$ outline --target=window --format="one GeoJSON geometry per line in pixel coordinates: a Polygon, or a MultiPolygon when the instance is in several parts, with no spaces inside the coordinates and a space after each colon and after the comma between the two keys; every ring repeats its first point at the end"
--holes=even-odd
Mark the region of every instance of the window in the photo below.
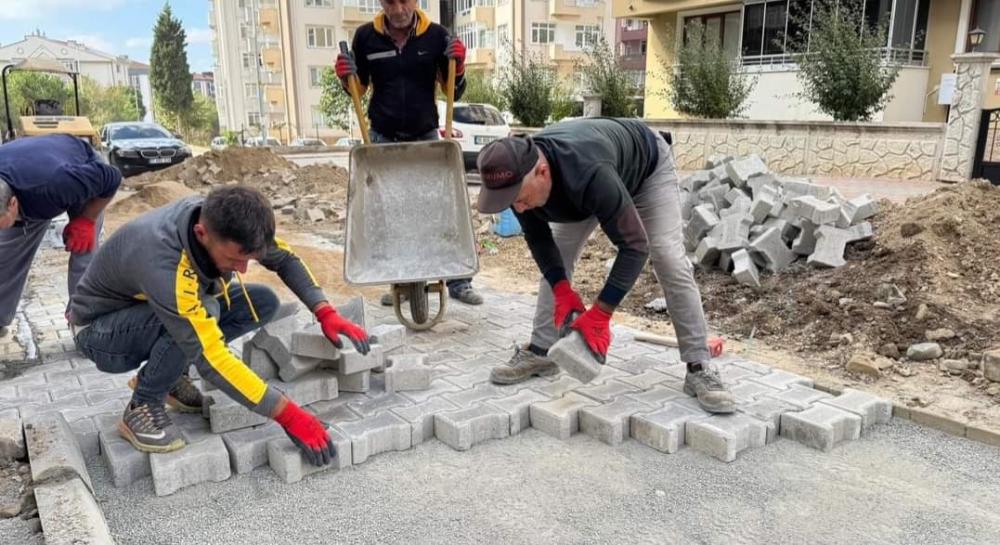
{"type": "Polygon", "coordinates": [[[325,116],[318,106],[311,106],[311,124],[313,128],[327,128],[328,124],[325,116]]]}
{"type": "Polygon", "coordinates": [[[259,95],[258,86],[253,83],[246,83],[245,86],[245,98],[250,99],[257,100],[259,95]]]}
{"type": "Polygon", "coordinates": [[[498,43],[502,44],[506,43],[510,41],[510,25],[505,23],[497,26],[496,33],[496,38],[498,43]]]}
{"type": "MultiPolygon", "coordinates": [[[[970,30],[978,27],[986,32],[982,44],[979,46],[978,51],[985,52],[1000,52],[1000,2],[987,0],[976,0],[972,20],[970,26],[970,30]]],[[[968,44],[968,50],[971,51],[971,44],[968,44]]]]}
{"type": "Polygon", "coordinates": [[[307,44],[309,48],[331,48],[335,47],[334,40],[334,31],[333,27],[310,26],[312,27],[307,27],[307,44]]]}
{"type": "Polygon", "coordinates": [[[305,0],[305,7],[333,7],[333,0],[305,0]]]}
{"type": "Polygon", "coordinates": [[[248,25],[240,25],[239,29],[240,35],[240,39],[243,40],[247,40],[249,35],[248,29],[248,25]]]}
{"type": "Polygon", "coordinates": [[[575,25],[575,44],[577,48],[581,48],[590,47],[597,43],[600,32],[600,27],[593,25],[575,25]]]}
{"type": "Polygon", "coordinates": [[[256,55],[252,53],[246,53],[246,52],[242,54],[242,64],[244,69],[249,69],[256,68],[256,64],[255,61],[256,55]]]}
{"type": "Polygon", "coordinates": [[[540,23],[534,22],[531,27],[532,43],[537,44],[545,44],[554,42],[555,27],[555,23],[540,23]]]}
{"type": "Polygon", "coordinates": [[[785,50],[785,28],[787,17],[787,6],[788,0],[780,0],[745,6],[742,51],[743,56],[753,56],[782,54],[785,50]]]}
{"type": "MultiPolygon", "coordinates": [[[[380,0],[345,0],[344,6],[356,6],[361,13],[370,14],[374,14],[381,11],[380,0]]],[[[425,2],[421,1],[421,8],[424,10],[425,2]]]]}
{"type": "Polygon", "coordinates": [[[247,112],[247,122],[249,126],[257,127],[261,126],[261,118],[260,113],[256,112],[247,112]]]}
{"type": "Polygon", "coordinates": [[[309,66],[309,75],[310,87],[320,87],[322,79],[323,72],[326,67],[322,66],[309,66]]]}
{"type": "Polygon", "coordinates": [[[592,7],[598,4],[600,0],[575,0],[575,5],[582,7],[592,7]]]}
{"type": "MultiPolygon", "coordinates": [[[[724,50],[730,58],[735,59],[739,52],[740,14],[737,10],[733,12],[709,14],[685,18],[683,40],[686,44],[688,40],[688,29],[691,24],[702,24],[704,40],[712,40],[724,50]]],[[[644,55],[647,43],[643,42],[642,46],[644,55]]]]}
{"type": "Polygon", "coordinates": [[[624,19],[623,26],[624,30],[633,31],[646,29],[648,26],[648,21],[644,20],[636,19],[624,19]]]}

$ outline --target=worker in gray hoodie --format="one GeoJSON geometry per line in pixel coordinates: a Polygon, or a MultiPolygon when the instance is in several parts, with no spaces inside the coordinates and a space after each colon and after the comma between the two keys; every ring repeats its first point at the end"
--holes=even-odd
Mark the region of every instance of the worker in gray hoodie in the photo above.
{"type": "Polygon", "coordinates": [[[131,372],[147,361],[133,381],[134,392],[117,427],[122,436],[142,452],[168,452],[186,445],[165,411],[164,403],[185,412],[202,412],[203,395],[187,376],[190,365],[196,365],[200,376],[254,412],[276,420],[312,464],[324,465],[337,455],[323,423],[272,387],[231,352],[226,343],[269,322],[280,304],[276,295],[269,287],[241,282],[251,258],[275,273],[315,315],[325,335],[336,347],[341,347],[340,335],[346,336],[363,355],[370,350],[366,331],[337,314],[308,268],[286,243],[275,237],[275,221],[270,202],[256,190],[239,185],[215,188],[207,197],[191,196],[140,216],[115,232],[98,252],[72,298],[69,315],[77,348],[103,371],[110,373],[131,372]]]}

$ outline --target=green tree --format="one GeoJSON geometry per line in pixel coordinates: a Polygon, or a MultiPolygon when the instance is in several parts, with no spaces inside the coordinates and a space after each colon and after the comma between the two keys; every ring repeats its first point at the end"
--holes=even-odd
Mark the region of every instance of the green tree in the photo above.
{"type": "MultiPolygon", "coordinates": [[[[63,106],[63,110],[68,114],[75,113],[71,87],[65,78],[55,75],[41,72],[13,71],[8,78],[8,88],[10,95],[10,111],[16,128],[20,116],[35,100],[42,99],[56,100],[63,106]]],[[[7,121],[5,109],[0,108],[0,120],[5,131],[7,121]]]]}
{"type": "MultiPolygon", "coordinates": [[[[838,121],[865,121],[884,108],[891,97],[889,92],[899,73],[900,65],[891,59],[883,59],[882,49],[887,42],[888,21],[879,21],[874,24],[865,21],[864,4],[858,0],[815,0],[812,17],[812,31],[789,36],[795,50],[803,52],[794,56],[799,68],[798,77],[804,88],[799,97],[814,103],[820,111],[829,115],[838,121]]],[[[809,29],[808,13],[799,18],[797,27],[809,29]]]]}
{"type": "Polygon", "coordinates": [[[553,122],[557,122],[567,117],[579,117],[583,115],[583,104],[574,98],[572,90],[565,85],[557,85],[553,91],[551,119],[553,122]]]}
{"type": "Polygon", "coordinates": [[[466,86],[462,99],[463,102],[490,104],[501,110],[506,109],[505,99],[502,93],[498,90],[497,86],[490,73],[482,70],[468,70],[465,75],[466,86]]]}
{"type": "Polygon", "coordinates": [[[661,61],[667,77],[668,89],[663,92],[679,113],[699,118],[722,119],[741,116],[745,110],[748,98],[757,80],[742,72],[736,62],[728,57],[718,40],[705,36],[705,29],[701,21],[691,21],[686,26],[686,43],[678,49],[676,66],[661,61]]]}
{"type": "Polygon", "coordinates": [[[214,100],[198,93],[193,98],[192,106],[178,117],[167,110],[158,96],[154,97],[154,113],[158,122],[169,130],[179,133],[185,141],[190,144],[207,145],[219,132],[219,126],[217,109],[214,100]]]}
{"type": "Polygon", "coordinates": [[[169,3],[165,3],[154,28],[154,37],[151,50],[150,67],[150,79],[153,91],[165,113],[174,117],[178,127],[183,121],[184,114],[194,102],[191,86],[192,79],[186,53],[186,34],[181,25],[180,21],[173,16],[169,3]]]}
{"type": "Polygon", "coordinates": [[[637,112],[633,101],[637,91],[627,73],[619,62],[617,56],[607,41],[601,36],[598,40],[585,49],[585,60],[576,64],[577,70],[582,74],[584,87],[590,92],[601,97],[601,114],[610,117],[634,117],[637,112]]]}
{"type": "Polygon", "coordinates": [[[89,77],[83,76],[80,79],[80,98],[82,111],[89,119],[94,127],[98,129],[105,124],[120,121],[136,121],[142,118],[135,101],[135,95],[131,87],[125,86],[118,86],[104,87],[89,77]]]}
{"type": "Polygon", "coordinates": [[[542,127],[552,114],[552,101],[557,82],[554,72],[540,60],[538,56],[532,53],[521,55],[509,42],[503,45],[508,49],[510,61],[500,70],[500,92],[511,113],[524,125],[531,127],[542,127]]]}
{"type": "MultiPolygon", "coordinates": [[[[356,117],[351,96],[343,90],[340,79],[336,75],[332,68],[328,67],[323,70],[320,83],[322,91],[319,108],[328,123],[343,130],[349,130],[356,117]]],[[[367,112],[371,93],[365,93],[362,97],[362,105],[365,112],[367,112]]]]}

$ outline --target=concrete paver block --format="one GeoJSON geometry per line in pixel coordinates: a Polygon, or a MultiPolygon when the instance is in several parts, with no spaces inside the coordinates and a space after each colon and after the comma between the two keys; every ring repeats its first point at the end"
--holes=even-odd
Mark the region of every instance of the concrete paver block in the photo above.
{"type": "Polygon", "coordinates": [[[463,388],[443,378],[436,378],[431,381],[431,385],[429,389],[421,391],[402,392],[400,395],[408,399],[414,403],[420,403],[449,392],[457,392],[463,388]]]}
{"type": "Polygon", "coordinates": [[[461,388],[466,389],[471,388],[475,385],[490,382],[491,367],[483,366],[470,371],[447,376],[447,380],[461,388]]]}
{"type": "Polygon", "coordinates": [[[649,369],[639,374],[621,377],[614,380],[628,384],[642,390],[647,390],[659,384],[661,384],[671,379],[672,377],[654,369],[649,369]]]}
{"type": "Polygon", "coordinates": [[[90,491],[94,491],[86,465],[85,460],[73,432],[63,417],[56,413],[25,418],[23,422],[26,447],[30,462],[32,479],[36,485],[76,477],[80,478],[90,491]]]}
{"type": "Polygon", "coordinates": [[[426,365],[426,354],[399,354],[388,357],[385,373],[385,388],[386,392],[429,390],[433,369],[426,365]]]}
{"type": "Polygon", "coordinates": [[[751,403],[769,394],[781,392],[783,390],[748,380],[741,380],[735,385],[730,387],[730,391],[738,403],[744,404],[751,403]]]}
{"type": "Polygon", "coordinates": [[[46,545],[112,545],[114,542],[102,511],[88,487],[80,478],[74,478],[63,482],[35,485],[34,493],[46,545]]]}
{"type": "Polygon", "coordinates": [[[709,235],[702,239],[695,250],[695,261],[703,267],[710,268],[716,265],[721,255],[718,246],[718,241],[713,236],[709,235]]]}
{"type": "Polygon", "coordinates": [[[733,462],[739,453],[750,448],[761,447],[766,444],[767,428],[764,422],[758,420],[742,414],[737,413],[729,415],[719,415],[687,422],[685,426],[685,443],[692,448],[726,462],[733,462]]]}
{"type": "Polygon", "coordinates": [[[777,227],[773,227],[768,229],[759,236],[749,243],[750,248],[758,255],[762,257],[766,264],[766,268],[773,273],[779,273],[788,267],[797,257],[786,245],[781,235],[781,231],[777,227]]]}
{"type": "Polygon", "coordinates": [[[800,256],[806,256],[810,255],[815,251],[816,245],[816,230],[818,226],[807,220],[802,220],[799,233],[794,240],[791,248],[794,253],[800,256]]]}
{"type": "Polygon", "coordinates": [[[104,427],[99,430],[99,439],[101,452],[115,487],[125,487],[136,481],[151,475],[149,454],[139,451],[119,435],[118,431],[113,427],[104,427]]]}
{"type": "Polygon", "coordinates": [[[365,393],[369,391],[371,387],[370,383],[371,371],[368,370],[348,375],[337,372],[338,388],[342,392],[365,393]]]}
{"type": "Polygon", "coordinates": [[[294,355],[290,355],[284,362],[277,362],[279,370],[279,377],[286,382],[291,382],[308,373],[318,368],[323,364],[325,360],[294,355]]]}
{"type": "Polygon", "coordinates": [[[775,207],[781,202],[781,197],[776,187],[769,185],[762,185],[753,191],[753,200],[749,211],[754,223],[760,224],[767,218],[775,207]]]}
{"type": "Polygon", "coordinates": [[[336,425],[337,429],[343,432],[344,436],[351,440],[352,450],[352,464],[364,463],[369,457],[383,452],[408,450],[411,446],[411,438],[412,432],[410,423],[391,412],[387,411],[374,416],[351,422],[336,425]]]}
{"type": "MultiPolygon", "coordinates": [[[[267,353],[255,345],[251,342],[246,342],[242,349],[244,363],[258,375],[263,380],[270,380],[278,377],[279,370],[277,366],[267,353]]],[[[207,381],[202,381],[206,386],[206,390],[211,389],[217,389],[212,384],[207,381]]]]}
{"type": "Polygon", "coordinates": [[[248,473],[257,468],[268,464],[267,444],[273,439],[286,436],[283,429],[273,422],[253,428],[224,433],[222,437],[229,455],[230,466],[233,472],[240,474],[248,473]]]}
{"type": "Polygon", "coordinates": [[[405,326],[394,324],[381,324],[371,328],[368,332],[371,337],[375,337],[379,345],[387,352],[405,346],[406,342],[406,330],[405,326]]]}
{"type": "Polygon", "coordinates": [[[213,397],[214,401],[208,408],[211,431],[218,434],[224,433],[229,431],[257,426],[267,422],[268,418],[252,411],[224,394],[213,397]]]}
{"type": "Polygon", "coordinates": [[[734,213],[722,217],[719,222],[713,227],[708,236],[713,237],[716,242],[716,248],[720,251],[736,251],[746,246],[748,240],[750,228],[753,222],[752,217],[748,214],[734,213]]]}
{"type": "Polygon", "coordinates": [[[729,203],[726,199],[726,195],[730,189],[728,183],[712,184],[711,183],[700,191],[699,195],[703,202],[711,203],[713,210],[717,212],[722,211],[727,207],[729,203]]]}
{"type": "Polygon", "coordinates": [[[844,252],[852,235],[850,231],[822,224],[816,231],[816,246],[813,254],[808,257],[807,263],[819,267],[835,268],[845,265],[844,252]]]}
{"type": "Polygon", "coordinates": [[[550,397],[546,395],[531,389],[524,389],[511,396],[486,401],[486,403],[502,410],[508,415],[510,424],[510,434],[513,435],[521,431],[530,427],[530,408],[532,404],[551,399],[550,397]]]}
{"type": "Polygon", "coordinates": [[[682,391],[663,385],[657,385],[645,391],[631,394],[627,394],[627,397],[636,400],[654,407],[661,407],[672,401],[687,397],[682,391]]]}
{"type": "Polygon", "coordinates": [[[630,437],[630,419],[633,415],[650,411],[654,407],[629,398],[621,398],[598,406],[581,408],[579,415],[579,424],[581,432],[611,445],[616,445],[620,444],[630,437]]]}
{"type": "Polygon", "coordinates": [[[220,482],[228,479],[231,475],[230,456],[222,437],[215,434],[195,443],[190,443],[182,449],[167,453],[150,453],[150,465],[156,496],[168,496],[183,488],[205,482],[220,482]]]}
{"type": "Polygon", "coordinates": [[[768,444],[774,442],[779,435],[781,415],[790,412],[795,412],[800,410],[799,408],[782,402],[774,398],[763,397],[758,400],[745,404],[738,405],[737,410],[742,413],[764,422],[767,428],[766,433],[766,441],[768,444]]]}
{"type": "Polygon", "coordinates": [[[312,324],[301,330],[295,331],[291,334],[290,341],[290,352],[294,355],[313,359],[317,359],[327,361],[337,361],[340,357],[340,352],[326,336],[322,331],[320,324],[312,324]]]}
{"type": "MultiPolygon", "coordinates": [[[[709,173],[706,169],[700,171],[696,171],[682,179],[680,182],[681,187],[688,191],[696,192],[710,182],[711,178],[709,173]]],[[[710,169],[720,165],[713,165],[707,168],[710,169]]]]}
{"type": "Polygon", "coordinates": [[[734,160],[726,164],[726,167],[729,178],[735,186],[740,187],[746,186],[751,177],[763,175],[769,172],[766,165],[759,155],[751,155],[740,159],[734,160]]]}
{"type": "Polygon", "coordinates": [[[600,404],[579,394],[567,393],[563,397],[547,401],[536,402],[530,406],[530,419],[532,427],[559,439],[567,439],[579,430],[579,410],[585,407],[593,407],[600,404]]]}
{"type": "Polygon", "coordinates": [[[845,389],[840,396],[821,400],[820,403],[832,406],[862,417],[862,431],[866,431],[877,424],[888,423],[892,416],[892,403],[885,399],[854,389],[845,389]]]}
{"type": "Polygon", "coordinates": [[[778,389],[785,389],[794,385],[799,385],[811,388],[814,386],[813,380],[799,375],[778,370],[774,370],[770,373],[759,377],[754,377],[747,380],[768,386],[778,389]]]}
{"type": "Polygon", "coordinates": [[[336,372],[328,369],[318,369],[305,375],[290,383],[281,381],[271,381],[270,384],[280,390],[297,403],[304,406],[320,401],[329,401],[338,397],[339,393],[339,386],[336,372]]]}
{"type": "Polygon", "coordinates": [[[441,396],[459,408],[468,408],[479,404],[484,401],[504,397],[509,395],[517,388],[497,386],[491,383],[479,384],[468,390],[462,390],[455,392],[446,393],[441,396]]]}
{"type": "Polygon", "coordinates": [[[510,436],[510,418],[508,414],[499,408],[485,403],[476,406],[450,411],[437,413],[434,418],[434,429],[435,437],[455,450],[467,450],[476,444],[493,439],[501,439],[510,436]]]}
{"type": "Polygon", "coordinates": [[[874,235],[873,225],[869,222],[862,222],[848,228],[849,236],[848,241],[849,243],[871,239],[874,235]]]}
{"type": "Polygon", "coordinates": [[[786,389],[775,393],[766,394],[766,397],[777,400],[800,409],[806,409],[810,407],[818,401],[826,399],[831,399],[833,396],[825,392],[798,385],[794,385],[786,389]]]}
{"type": "Polygon", "coordinates": [[[268,463],[274,472],[285,482],[289,484],[301,481],[305,477],[312,474],[330,470],[340,470],[353,465],[351,440],[335,429],[328,428],[328,432],[336,450],[336,456],[330,464],[323,466],[314,466],[304,459],[301,452],[287,436],[272,439],[267,445],[268,463]]]}
{"type": "Polygon", "coordinates": [[[363,297],[358,296],[353,298],[342,304],[336,306],[338,313],[345,318],[367,330],[367,316],[363,297]]]}
{"type": "Polygon", "coordinates": [[[576,393],[600,402],[609,402],[626,394],[637,393],[641,391],[636,387],[618,380],[607,381],[604,384],[584,386],[576,389],[576,393]]]}
{"type": "Polygon", "coordinates": [[[813,196],[794,197],[789,204],[795,214],[804,219],[806,219],[816,225],[827,225],[836,223],[840,216],[841,207],[839,205],[821,200],[813,196]]]}
{"type": "Polygon", "coordinates": [[[687,240],[694,246],[720,221],[717,215],[704,205],[700,205],[693,208],[690,219],[684,227],[684,233],[687,240]]]}
{"type": "Polygon", "coordinates": [[[17,409],[7,409],[0,412],[0,462],[6,462],[18,458],[24,458],[26,454],[24,437],[21,420],[17,409]]]}
{"type": "Polygon", "coordinates": [[[759,272],[757,266],[753,261],[749,253],[746,249],[741,249],[731,254],[733,266],[733,277],[742,284],[757,288],[761,287],[760,284],[759,272]]]}
{"type": "Polygon", "coordinates": [[[434,437],[434,417],[438,413],[457,409],[456,405],[440,397],[436,397],[417,405],[393,408],[391,411],[411,424],[411,444],[415,446],[434,437]]]}
{"type": "Polygon", "coordinates": [[[345,338],[344,346],[340,351],[340,358],[337,362],[337,367],[340,373],[344,375],[351,375],[378,368],[383,368],[385,364],[384,359],[384,353],[382,347],[376,344],[371,345],[369,353],[364,355],[360,354],[345,338]]]}
{"type": "Polygon", "coordinates": [[[849,200],[845,203],[844,207],[849,217],[851,225],[856,224],[872,217],[878,213],[878,203],[868,194],[863,194],[849,200]]]}
{"type": "Polygon", "coordinates": [[[862,422],[862,416],[825,404],[817,404],[806,410],[795,413],[786,413],[781,416],[780,435],[797,441],[809,447],[824,451],[829,451],[836,445],[844,441],[856,440],[860,437],[862,422]]]}
{"type": "Polygon", "coordinates": [[[572,331],[567,335],[559,340],[548,350],[548,357],[567,374],[583,383],[588,383],[595,379],[602,371],[602,365],[595,357],[578,331],[572,331]]]}
{"type": "Polygon", "coordinates": [[[692,420],[705,417],[702,412],[693,410],[685,405],[668,402],[661,407],[651,412],[637,413],[630,417],[630,434],[632,438],[645,445],[665,453],[675,453],[684,445],[685,429],[686,423],[692,420]]]}
{"type": "Polygon", "coordinates": [[[91,460],[99,458],[100,454],[99,436],[98,429],[92,418],[83,418],[69,424],[79,446],[82,454],[85,460],[91,460]]]}
{"type": "Polygon", "coordinates": [[[554,381],[544,384],[535,386],[534,389],[554,399],[561,397],[565,394],[583,386],[583,383],[572,377],[563,375],[554,381]]]}

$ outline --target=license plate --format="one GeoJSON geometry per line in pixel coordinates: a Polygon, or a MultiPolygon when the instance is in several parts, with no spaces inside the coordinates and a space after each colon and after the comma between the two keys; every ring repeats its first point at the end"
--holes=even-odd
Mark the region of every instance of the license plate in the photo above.
{"type": "Polygon", "coordinates": [[[485,145],[497,139],[497,137],[491,136],[475,136],[474,141],[476,145],[485,145]]]}
{"type": "Polygon", "coordinates": [[[166,164],[171,162],[171,158],[165,157],[160,157],[156,158],[150,158],[149,160],[149,164],[166,164]]]}

